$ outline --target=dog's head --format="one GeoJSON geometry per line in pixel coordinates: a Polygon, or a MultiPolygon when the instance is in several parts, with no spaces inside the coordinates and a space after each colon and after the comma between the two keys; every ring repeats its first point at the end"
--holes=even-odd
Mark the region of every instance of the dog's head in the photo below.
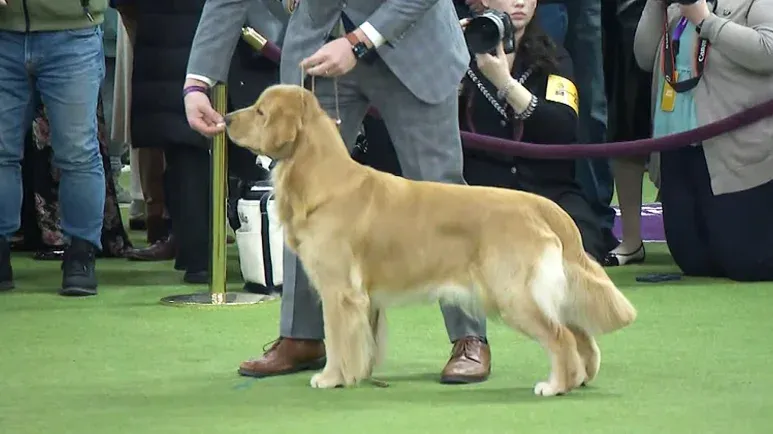
{"type": "Polygon", "coordinates": [[[226,130],[232,141],[239,146],[246,148],[257,154],[267,156],[275,160],[285,159],[293,155],[297,146],[298,136],[304,124],[322,112],[318,102],[312,93],[303,87],[292,85],[275,85],[266,89],[252,106],[225,115],[226,130]]]}

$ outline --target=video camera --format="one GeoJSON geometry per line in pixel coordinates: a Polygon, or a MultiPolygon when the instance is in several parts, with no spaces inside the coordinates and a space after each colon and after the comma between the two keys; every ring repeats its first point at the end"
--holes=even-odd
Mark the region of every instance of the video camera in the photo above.
{"type": "Polygon", "coordinates": [[[514,28],[509,16],[505,13],[497,10],[490,9],[476,15],[473,15],[466,27],[465,32],[465,38],[467,46],[472,54],[481,54],[488,53],[496,56],[496,49],[499,43],[503,43],[505,53],[509,54],[515,51],[514,34],[514,28]]]}

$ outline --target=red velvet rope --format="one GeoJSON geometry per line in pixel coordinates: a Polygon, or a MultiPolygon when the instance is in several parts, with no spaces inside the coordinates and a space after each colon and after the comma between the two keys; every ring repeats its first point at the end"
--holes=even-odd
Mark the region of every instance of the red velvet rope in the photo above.
{"type": "MultiPolygon", "coordinates": [[[[461,131],[461,137],[465,147],[498,152],[507,155],[543,159],[569,159],[593,157],[616,157],[640,155],[646,155],[650,153],[674,149],[707,140],[751,124],[773,115],[773,100],[771,100],[710,124],[688,131],[656,138],[610,143],[588,144],[537,144],[513,141],[490,136],[461,131]]],[[[281,49],[269,40],[261,51],[264,56],[278,63],[281,57],[281,49]]],[[[377,111],[372,108],[368,111],[372,116],[380,117],[377,111]]]]}

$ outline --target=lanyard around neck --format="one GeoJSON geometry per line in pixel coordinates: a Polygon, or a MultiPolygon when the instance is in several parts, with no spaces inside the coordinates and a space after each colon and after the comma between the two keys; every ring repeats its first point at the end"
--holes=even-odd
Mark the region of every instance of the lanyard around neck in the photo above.
{"type": "Polygon", "coordinates": [[[678,51],[681,37],[688,24],[687,19],[682,17],[679,21],[672,35],[668,28],[668,20],[664,18],[664,40],[662,54],[662,64],[663,74],[666,81],[677,93],[687,92],[697,86],[704,72],[707,60],[709,48],[709,41],[704,38],[699,38],[694,57],[694,68],[695,72],[692,78],[682,81],[677,81],[676,60],[676,55],[678,51]]]}

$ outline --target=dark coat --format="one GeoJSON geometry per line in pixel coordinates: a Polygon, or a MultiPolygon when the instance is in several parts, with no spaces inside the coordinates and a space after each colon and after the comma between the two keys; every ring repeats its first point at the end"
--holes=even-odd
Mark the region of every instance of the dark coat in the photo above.
{"type": "Polygon", "coordinates": [[[608,105],[608,141],[613,142],[651,138],[651,87],[652,75],[638,67],[633,52],[633,40],[646,0],[625,1],[619,0],[615,2],[603,2],[602,7],[602,18],[605,80],[608,105]]]}
{"type": "Polygon", "coordinates": [[[182,94],[190,50],[205,0],[134,0],[136,11],[136,35],[132,81],[131,127],[132,145],[136,147],[196,146],[202,148],[208,146],[208,140],[189,127],[185,113],[182,94]]]}
{"type": "MultiPolygon", "coordinates": [[[[136,38],[134,50],[134,67],[132,79],[132,96],[131,121],[132,145],[137,148],[148,147],[160,148],[168,146],[193,146],[203,148],[208,147],[208,140],[190,128],[186,119],[182,94],[191,47],[198,23],[206,0],[131,0],[137,10],[136,38]]],[[[248,44],[240,40],[233,57],[229,77],[229,110],[252,104],[266,86],[278,82],[278,65],[258,54],[248,44]]]]}

